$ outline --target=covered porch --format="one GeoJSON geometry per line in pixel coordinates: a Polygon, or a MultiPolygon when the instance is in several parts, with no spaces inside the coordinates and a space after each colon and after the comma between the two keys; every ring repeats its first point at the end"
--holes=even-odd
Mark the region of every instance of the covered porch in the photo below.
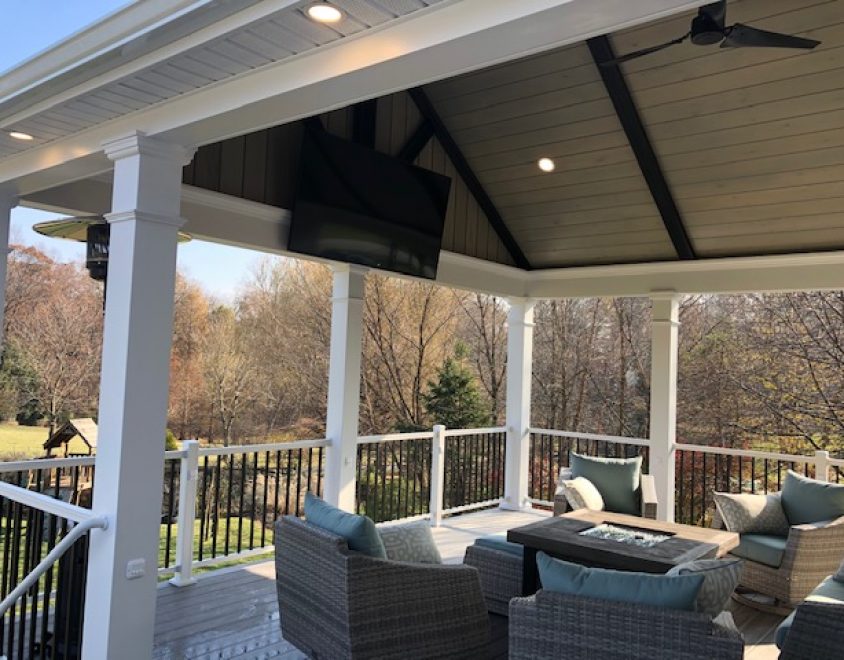
{"type": "MultiPolygon", "coordinates": [[[[158,659],[238,657],[253,659],[274,657],[298,660],[305,657],[297,649],[284,640],[279,628],[274,565],[272,560],[247,566],[224,569],[200,578],[195,589],[181,590],[170,585],[161,585],[158,590],[154,657],[158,659]],[[222,591],[226,592],[226,601],[232,605],[232,611],[221,609],[217,601],[222,591]]],[[[545,511],[538,510],[517,512],[494,509],[450,517],[434,530],[434,537],[445,562],[462,562],[465,548],[480,536],[500,532],[529,523],[548,515],[545,511]]],[[[774,632],[783,617],[756,611],[734,603],[732,614],[746,641],[745,659],[750,660],[774,660],[780,653],[774,643],[774,632]]],[[[507,618],[491,614],[490,627],[491,632],[487,659],[507,658],[507,618]]]]}
{"type": "MultiPolygon", "coordinates": [[[[104,216],[111,228],[97,456],[2,467],[6,473],[34,472],[37,488],[4,485],[5,505],[90,525],[82,655],[87,658],[167,656],[169,643],[211,652],[200,619],[179,627],[165,613],[226,584],[272,619],[265,567],[196,580],[194,569],[271,550],[271,524],[278,514],[300,514],[300,499],[310,488],[338,507],[386,520],[427,517],[449,559],[460,558],[464,543],[550,502],[556,477],[572,449],[603,456],[643,455],[655,480],[661,520],[710,524],[712,488],[775,490],[788,466],[824,480],[839,480],[844,461],[822,452],[798,456],[684,444],[676,438],[679,303],[683,295],[841,289],[844,282],[844,169],[839,150],[844,104],[838,85],[844,49],[844,8],[839,1],[795,7],[752,0],[729,3],[732,19],[819,37],[824,43],[815,54],[762,49],[671,50],[622,67],[612,57],[686,30],[700,2],[661,0],[625,3],[572,0],[413,2],[337,2],[345,19],[333,28],[308,22],[303,1],[248,0],[224,5],[137,3],[11,72],[2,110],[0,244],[6,245],[9,211],[16,205],[104,216]],[[436,283],[506,298],[508,311],[506,421],[499,427],[358,437],[362,318],[366,269],[334,262],[326,437],[267,446],[202,448],[194,442],[166,455],[156,439],[164,436],[178,232],[287,257],[297,143],[305,129],[326,131],[452,177],[453,183],[436,283]],[[531,426],[533,311],[537,299],[634,296],[651,300],[650,430],[646,438],[615,437],[531,426]],[[31,489],[47,494],[60,473],[96,466],[93,512],[31,496],[31,489]],[[197,514],[224,469],[229,485],[210,518],[197,514]],[[552,156],[557,166],[539,179],[536,162],[552,156]],[[162,493],[167,513],[165,549],[160,547],[162,493]],[[158,573],[171,577],[173,586],[157,587],[158,573]],[[746,85],[754,94],[720,93],[746,85]],[[16,142],[11,130],[34,138],[16,142]],[[492,506],[491,512],[454,515],[492,506]]],[[[234,623],[218,637],[228,653],[286,653],[278,633],[234,623]],[[253,633],[266,646],[250,648],[253,633]]],[[[764,649],[770,629],[756,636],[764,649]]]]}

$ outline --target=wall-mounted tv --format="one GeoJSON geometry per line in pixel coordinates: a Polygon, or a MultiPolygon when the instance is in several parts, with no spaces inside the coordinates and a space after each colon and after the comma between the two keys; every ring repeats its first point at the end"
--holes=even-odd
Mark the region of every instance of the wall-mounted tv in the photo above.
{"type": "Polygon", "coordinates": [[[435,279],[451,182],[450,178],[410,164],[362,145],[348,141],[318,130],[305,129],[299,162],[297,191],[293,205],[288,245],[289,251],[430,279],[435,279]]]}

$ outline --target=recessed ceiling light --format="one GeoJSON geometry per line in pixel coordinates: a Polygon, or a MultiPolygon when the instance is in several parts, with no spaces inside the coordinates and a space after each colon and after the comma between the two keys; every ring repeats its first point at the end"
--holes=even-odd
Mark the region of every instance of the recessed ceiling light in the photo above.
{"type": "Polygon", "coordinates": [[[343,15],[341,10],[327,2],[318,2],[309,6],[306,11],[307,15],[313,20],[322,23],[335,23],[340,21],[343,15]]]}
{"type": "Polygon", "coordinates": [[[32,135],[23,132],[17,131],[9,131],[8,134],[11,137],[18,140],[29,141],[34,139],[32,135]]]}
{"type": "Polygon", "coordinates": [[[544,172],[552,172],[555,168],[555,164],[553,160],[547,157],[543,157],[538,160],[538,167],[544,172]]]}

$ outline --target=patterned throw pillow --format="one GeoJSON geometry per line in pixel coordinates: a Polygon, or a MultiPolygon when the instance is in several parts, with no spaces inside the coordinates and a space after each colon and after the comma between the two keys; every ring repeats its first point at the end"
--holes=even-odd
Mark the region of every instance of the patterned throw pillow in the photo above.
{"type": "Polygon", "coordinates": [[[742,560],[705,559],[692,561],[677,565],[668,571],[667,575],[683,575],[698,574],[704,576],[704,581],[696,598],[695,607],[696,611],[704,613],[714,618],[724,611],[733,592],[736,588],[741,577],[742,565],[742,560]]]}
{"type": "Polygon", "coordinates": [[[383,525],[377,528],[385,548],[388,560],[415,563],[442,564],[442,559],[433,537],[429,523],[425,521],[416,521],[407,523],[383,525]]]}
{"type": "Polygon", "coordinates": [[[832,578],[838,582],[844,583],[844,562],[843,560],[838,570],[832,578]]]}
{"type": "Polygon", "coordinates": [[[569,506],[574,510],[585,509],[600,511],[604,510],[604,501],[600,493],[593,483],[584,477],[577,477],[577,478],[563,481],[564,493],[569,506]]]}
{"type": "Polygon", "coordinates": [[[715,492],[714,496],[715,504],[727,530],[731,532],[742,534],[768,534],[780,536],[787,536],[789,532],[789,524],[784,512],[779,494],[741,494],[719,493],[715,492]]]}

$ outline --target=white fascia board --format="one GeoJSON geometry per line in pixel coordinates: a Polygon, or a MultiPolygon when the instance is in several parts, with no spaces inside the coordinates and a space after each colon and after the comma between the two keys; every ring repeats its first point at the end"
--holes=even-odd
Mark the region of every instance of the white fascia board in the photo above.
{"type": "Polygon", "coordinates": [[[98,21],[83,28],[44,50],[39,52],[8,70],[0,73],[0,103],[7,100],[78,66],[107,51],[118,47],[130,39],[138,37],[161,25],[198,7],[208,4],[211,0],[144,0],[139,2],[130,2],[98,21]]]}
{"type": "Polygon", "coordinates": [[[44,178],[27,179],[50,167],[58,178],[64,165],[99,153],[103,143],[134,131],[160,136],[188,145],[200,145],[295,120],[354,103],[575,42],[699,6],[700,0],[529,0],[493,3],[489,0],[462,0],[443,4],[309,52],[196,90],[70,136],[7,158],[0,162],[0,182],[15,180],[22,195],[49,185],[44,178]]]}
{"type": "MultiPolygon", "coordinates": [[[[673,291],[682,294],[718,294],[812,290],[838,290],[844,288],[844,251],[753,257],[741,257],[601,266],[586,266],[530,271],[442,250],[436,282],[442,285],[501,296],[538,299],[647,296],[657,292],[673,291]]],[[[183,184],[181,213],[188,221],[183,229],[198,239],[289,257],[306,258],[287,251],[290,214],[287,210],[183,184]]],[[[20,204],[64,214],[101,214],[109,211],[111,203],[111,183],[107,175],[94,179],[80,181],[32,194],[21,200],[20,204]]]]}
{"type": "Polygon", "coordinates": [[[657,292],[671,291],[683,294],[722,294],[760,292],[778,292],[820,290],[835,290],[844,288],[844,251],[749,257],[734,257],[666,262],[566,268],[532,271],[527,293],[532,297],[550,299],[561,298],[645,296],[657,292]]]}

